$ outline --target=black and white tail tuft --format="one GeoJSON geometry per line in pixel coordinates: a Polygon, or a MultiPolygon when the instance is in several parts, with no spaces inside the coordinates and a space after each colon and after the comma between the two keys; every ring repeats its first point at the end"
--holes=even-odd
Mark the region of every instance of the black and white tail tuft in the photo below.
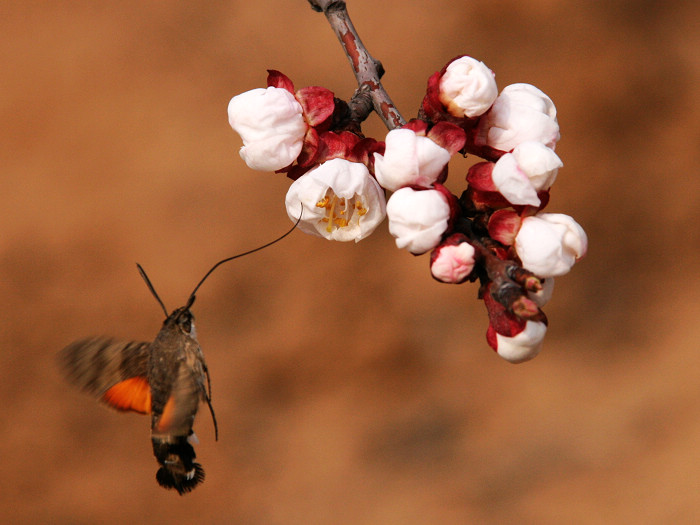
{"type": "Polygon", "coordinates": [[[156,479],[160,486],[169,489],[175,489],[181,495],[191,491],[204,480],[205,475],[202,466],[194,460],[196,455],[186,436],[165,436],[161,437],[152,437],[153,450],[156,458],[161,466],[156,475],[156,479]]]}

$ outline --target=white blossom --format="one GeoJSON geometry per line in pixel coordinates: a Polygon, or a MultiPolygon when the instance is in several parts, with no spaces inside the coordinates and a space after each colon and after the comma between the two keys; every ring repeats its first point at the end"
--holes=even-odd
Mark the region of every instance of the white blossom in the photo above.
{"type": "Polygon", "coordinates": [[[536,215],[524,218],[515,240],[515,250],[524,268],[532,272],[539,277],[544,278],[566,274],[578,259],[582,258],[586,254],[588,241],[584,230],[574,219],[567,215],[554,213],[540,213],[536,215]]]}
{"type": "Polygon", "coordinates": [[[456,117],[476,117],[486,112],[497,98],[498,91],[493,72],[482,62],[467,56],[463,56],[449,64],[440,80],[440,88],[439,99],[450,114],[456,117]]]}
{"type": "Polygon", "coordinates": [[[540,206],[540,200],[535,189],[527,176],[520,168],[514,155],[509,153],[504,155],[495,163],[492,173],[492,179],[495,186],[498,190],[511,204],[520,205],[540,206]]]}
{"type": "Polygon", "coordinates": [[[389,231],[395,238],[396,245],[400,249],[404,248],[414,254],[422,254],[438,245],[447,227],[450,214],[450,207],[445,197],[437,190],[423,190],[419,191],[406,187],[398,190],[390,196],[387,206],[387,214],[389,221],[389,231]]]}
{"type": "Polygon", "coordinates": [[[296,221],[299,217],[301,205],[303,205],[303,213],[299,227],[302,231],[331,240],[356,242],[370,235],[386,216],[386,204],[383,190],[370,175],[365,165],[338,158],[326,162],[305,174],[291,184],[286,197],[287,212],[291,220],[296,221]]]}
{"type": "Polygon", "coordinates": [[[503,89],[489,111],[480,119],[476,141],[478,145],[487,145],[502,151],[510,151],[521,143],[528,141],[540,142],[553,149],[560,137],[559,128],[556,116],[556,109],[551,99],[544,93],[533,85],[520,83],[510,85],[503,89]]]}
{"type": "Polygon", "coordinates": [[[402,187],[412,185],[427,187],[431,186],[438,178],[451,156],[449,152],[429,138],[424,136],[418,135],[411,129],[403,128],[391,130],[387,135],[385,141],[386,146],[384,155],[375,153],[375,175],[381,186],[391,191],[395,191],[402,187]]]}
{"type": "Polygon", "coordinates": [[[511,204],[539,206],[541,202],[536,192],[549,189],[555,180],[559,169],[563,164],[554,151],[541,143],[533,141],[526,141],[515,147],[512,153],[505,154],[495,163],[492,174],[493,183],[499,191],[511,204]]]}
{"type": "Polygon", "coordinates": [[[276,171],[289,165],[297,158],[301,151],[305,134],[308,127],[304,119],[302,106],[288,90],[280,88],[269,87],[254,89],[233,97],[228,106],[229,125],[242,137],[243,145],[239,152],[242,158],[250,168],[263,171],[276,171]]]}
{"type": "Polygon", "coordinates": [[[559,169],[564,165],[558,156],[551,148],[540,142],[532,141],[527,141],[520,144],[513,149],[512,153],[519,167],[527,176],[532,185],[538,191],[548,190],[554,184],[559,169]]]}

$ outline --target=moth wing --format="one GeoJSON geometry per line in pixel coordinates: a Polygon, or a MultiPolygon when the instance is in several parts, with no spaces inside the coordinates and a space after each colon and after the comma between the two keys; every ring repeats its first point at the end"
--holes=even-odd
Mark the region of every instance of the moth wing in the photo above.
{"type": "Polygon", "coordinates": [[[151,392],[147,377],[150,342],[126,342],[104,337],[93,337],[74,342],[60,352],[59,359],[68,380],[83,390],[95,396],[117,410],[151,413],[151,392]]]}
{"type": "Polygon", "coordinates": [[[110,406],[118,410],[125,411],[132,411],[143,414],[149,414],[151,411],[151,397],[150,386],[146,377],[140,376],[127,379],[116,384],[111,387],[102,395],[101,399],[110,406]]]}

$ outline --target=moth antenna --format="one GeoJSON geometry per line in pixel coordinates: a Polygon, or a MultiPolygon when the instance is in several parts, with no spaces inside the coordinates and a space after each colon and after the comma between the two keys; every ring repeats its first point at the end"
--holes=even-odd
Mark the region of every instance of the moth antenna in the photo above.
{"type": "Polygon", "coordinates": [[[210,275],[217,268],[222,264],[247,255],[254,253],[270,246],[280,241],[293,232],[300,222],[303,215],[303,204],[298,218],[292,228],[278,238],[263,245],[245,252],[221,260],[214,265],[204,276],[195,287],[190,296],[185,307],[187,308],[191,307],[195,300],[195,295],[199,288],[210,275]]]}
{"type": "Polygon", "coordinates": [[[169,314],[163,302],[155,290],[151,282],[146,273],[140,264],[136,263],[138,269],[141,276],[144,280],[147,286],[152,294],[160,305],[164,312],[167,319],[169,314]]]}

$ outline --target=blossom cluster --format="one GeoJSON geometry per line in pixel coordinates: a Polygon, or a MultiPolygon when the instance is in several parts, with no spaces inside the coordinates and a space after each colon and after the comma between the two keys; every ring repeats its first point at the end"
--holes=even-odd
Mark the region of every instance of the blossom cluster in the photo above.
{"type": "Polygon", "coordinates": [[[431,76],[417,118],[388,132],[382,141],[362,135],[360,123],[351,118],[348,104],[323,87],[307,87],[296,91],[291,80],[281,73],[270,69],[266,89],[254,89],[232,98],[228,108],[229,123],[244,141],[239,155],[253,169],[283,173],[293,181],[286,196],[287,215],[296,222],[303,204],[303,215],[298,228],[329,240],[358,241],[370,235],[385,218],[397,246],[417,255],[430,252],[430,274],[440,282],[456,284],[479,280],[479,297],[484,300],[489,319],[486,341],[502,358],[515,363],[529,360],[540,352],[548,321],[541,308],[551,296],[555,277],[565,274],[587,251],[587,236],[579,224],[566,214],[543,212],[549,201],[550,188],[563,164],[554,149],[560,137],[555,105],[547,95],[531,84],[512,84],[498,91],[494,73],[481,61],[461,55],[431,76]],[[469,168],[463,193],[455,196],[444,186],[451,157],[470,154],[484,159],[469,168]]]}

